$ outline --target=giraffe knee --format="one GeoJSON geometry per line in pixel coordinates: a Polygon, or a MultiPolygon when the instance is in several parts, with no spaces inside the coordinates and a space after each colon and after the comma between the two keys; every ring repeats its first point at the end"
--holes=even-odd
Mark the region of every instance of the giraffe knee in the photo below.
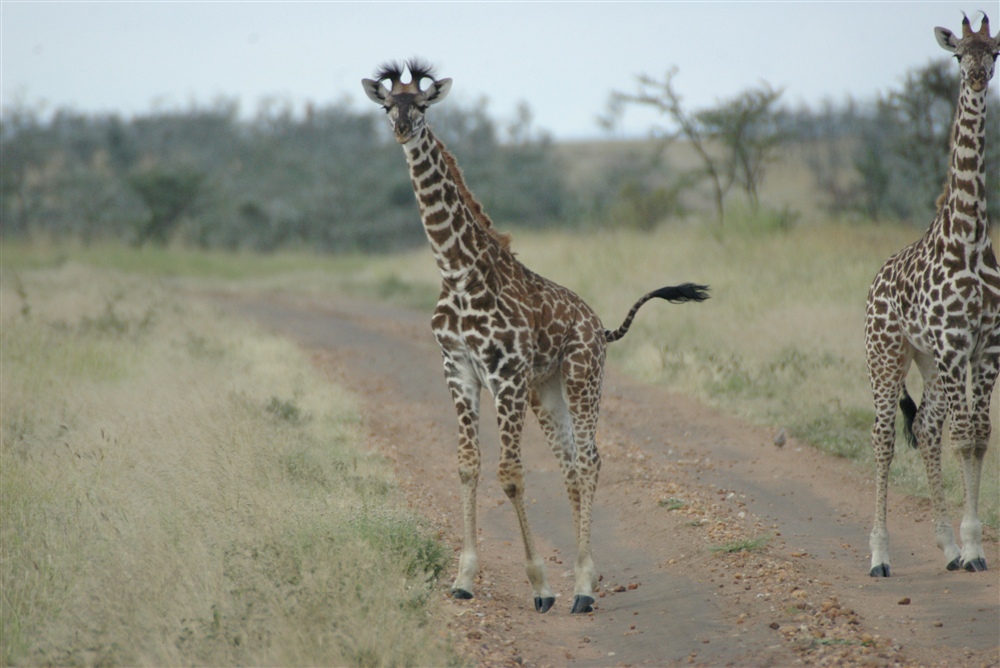
{"type": "Polygon", "coordinates": [[[479,467],[469,467],[459,466],[459,477],[462,484],[466,486],[470,485],[474,485],[478,482],[479,474],[479,467]]]}
{"type": "Polygon", "coordinates": [[[509,499],[515,499],[518,495],[521,490],[521,486],[516,482],[510,481],[502,484],[502,489],[509,499]]]}

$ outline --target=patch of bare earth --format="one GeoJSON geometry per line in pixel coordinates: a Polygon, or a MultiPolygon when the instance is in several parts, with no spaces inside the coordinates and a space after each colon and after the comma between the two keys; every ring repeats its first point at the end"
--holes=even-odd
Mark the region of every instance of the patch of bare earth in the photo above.
{"type": "MultiPolygon", "coordinates": [[[[873,503],[870,474],[790,440],[782,447],[773,445],[773,430],[750,426],[660,388],[637,385],[609,369],[598,439],[603,461],[593,532],[595,557],[602,581],[594,614],[569,616],[575,555],[568,503],[555,461],[532,419],[523,443],[532,530],[549,566],[549,578],[558,594],[556,606],[544,616],[535,612],[523,565],[523,551],[515,517],[492,472],[498,455],[493,413],[483,410],[483,474],[479,488],[480,574],[472,601],[454,600],[447,594],[455,563],[439,585],[447,616],[441,623],[463,653],[484,666],[660,666],[665,665],[1000,666],[1000,551],[995,534],[987,537],[987,573],[945,572],[925,501],[890,493],[893,578],[869,578],[867,542],[873,503]]],[[[410,502],[457,552],[461,541],[460,499],[455,460],[455,418],[426,314],[351,301],[234,301],[231,306],[311,348],[316,366],[363,398],[370,445],[392,460],[410,502]]]]}

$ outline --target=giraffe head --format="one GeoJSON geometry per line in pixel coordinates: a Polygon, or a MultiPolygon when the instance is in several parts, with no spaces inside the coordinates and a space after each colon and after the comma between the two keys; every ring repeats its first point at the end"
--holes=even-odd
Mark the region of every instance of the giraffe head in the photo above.
{"type": "Polygon", "coordinates": [[[935,28],[935,35],[940,46],[947,51],[954,53],[960,64],[962,78],[974,91],[979,92],[985,90],[993,75],[997,58],[1000,51],[1000,39],[990,36],[988,17],[984,13],[978,33],[973,31],[967,16],[963,16],[961,39],[949,30],[941,27],[935,28]]]}
{"type": "Polygon", "coordinates": [[[404,84],[401,80],[404,65],[394,62],[385,64],[376,72],[375,79],[363,79],[362,84],[367,96],[382,107],[389,116],[396,140],[401,144],[405,144],[419,134],[424,124],[424,114],[429,106],[442,100],[450,90],[452,80],[448,78],[439,80],[435,79],[431,67],[419,59],[411,59],[404,64],[410,73],[410,81],[404,84]],[[421,90],[421,84],[424,79],[430,79],[431,83],[425,89],[421,90]],[[391,87],[387,88],[382,82],[389,80],[391,87]]]}

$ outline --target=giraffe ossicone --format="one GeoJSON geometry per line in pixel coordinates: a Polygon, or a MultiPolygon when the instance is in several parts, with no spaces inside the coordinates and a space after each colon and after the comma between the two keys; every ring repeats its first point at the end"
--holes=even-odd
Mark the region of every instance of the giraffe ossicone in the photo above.
{"type": "Polygon", "coordinates": [[[595,312],[575,293],[527,269],[509,249],[509,237],[498,232],[468,187],[454,157],[424,122],[425,111],[448,95],[452,80],[435,78],[430,67],[419,60],[383,65],[373,78],[361,81],[367,96],[386,110],[396,139],[403,146],[423,225],[442,278],[442,290],[430,324],[442,353],[446,381],[459,416],[458,470],[462,491],[463,517],[463,546],[452,591],[455,598],[472,598],[477,567],[476,491],[480,474],[479,418],[482,389],[490,391],[496,408],[501,447],[498,478],[517,515],[524,545],[527,576],[533,591],[536,611],[547,612],[556,600],[529,527],[524,500],[525,485],[520,446],[525,415],[530,405],[559,464],[571,504],[577,548],[572,613],[592,612],[598,578],[591,551],[591,517],[600,464],[595,438],[607,344],[624,337],[641,305],[655,297],[678,303],[708,299],[708,287],[690,283],[650,291],[636,302],[617,331],[606,330],[595,312]],[[409,82],[402,82],[404,67],[410,71],[409,82]]]}
{"type": "Polygon", "coordinates": [[[992,393],[1000,366],[1000,267],[991,243],[987,213],[985,158],[987,91],[1000,48],[997,37],[990,37],[989,20],[984,14],[978,31],[973,31],[967,16],[963,20],[961,37],[940,26],[933,31],[940,46],[957,57],[961,75],[958,103],[951,132],[948,174],[935,218],[923,237],[887,260],[871,284],[866,309],[866,357],[876,414],[871,436],[876,466],[876,513],[870,540],[871,558],[870,576],[890,576],[889,537],[886,520],[888,475],[894,453],[896,400],[903,411],[906,440],[920,450],[931,490],[936,544],[944,553],[947,570],[986,571],[978,504],[982,465],[991,434],[990,410],[992,393]],[[950,418],[951,439],[963,466],[964,512],[960,527],[961,549],[956,542],[944,496],[941,465],[943,425],[950,418]],[[905,388],[905,378],[911,363],[915,362],[925,384],[919,408],[905,388]]]}

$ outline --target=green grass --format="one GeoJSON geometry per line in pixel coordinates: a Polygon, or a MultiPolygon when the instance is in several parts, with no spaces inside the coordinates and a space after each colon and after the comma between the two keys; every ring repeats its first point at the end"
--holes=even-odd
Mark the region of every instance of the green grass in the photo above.
{"type": "Polygon", "coordinates": [[[682,499],[672,497],[668,499],[661,499],[659,502],[659,506],[669,511],[679,510],[685,508],[688,504],[682,499]]]}
{"type": "Polygon", "coordinates": [[[406,508],[387,462],[365,450],[360,422],[349,395],[315,374],[307,357],[290,343],[264,335],[246,323],[230,321],[208,306],[146,274],[92,268],[76,260],[31,264],[20,257],[16,278],[6,263],[0,278],[3,305],[0,392],[0,660],[3,664],[236,665],[453,665],[459,661],[436,630],[440,612],[433,584],[451,556],[406,508]]]}
{"type": "Polygon", "coordinates": [[[711,552],[719,554],[730,554],[742,552],[753,552],[763,549],[770,541],[773,536],[767,535],[760,535],[750,538],[732,541],[719,545],[714,545],[709,548],[711,552]]]}

